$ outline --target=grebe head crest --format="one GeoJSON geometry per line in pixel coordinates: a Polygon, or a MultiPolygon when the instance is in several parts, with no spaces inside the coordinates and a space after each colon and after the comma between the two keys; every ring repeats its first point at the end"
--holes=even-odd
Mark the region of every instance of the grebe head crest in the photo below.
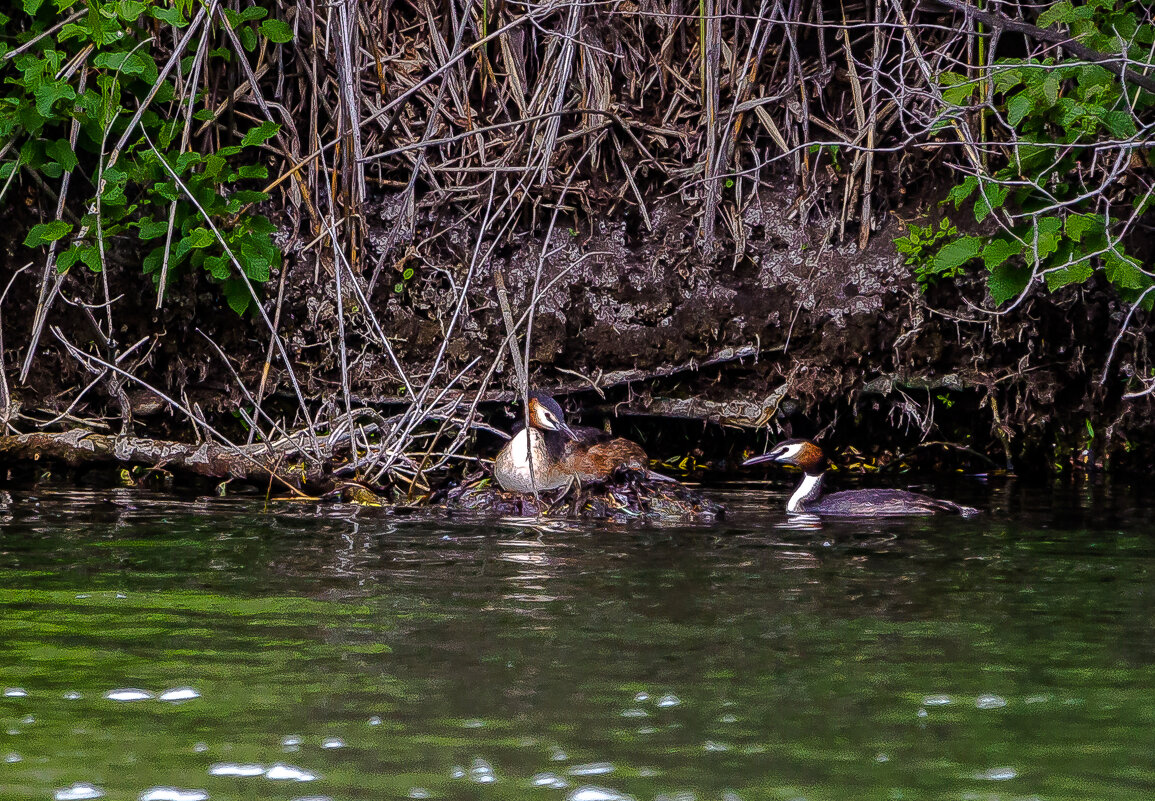
{"type": "Polygon", "coordinates": [[[563,412],[560,406],[554,399],[544,392],[537,391],[530,393],[528,400],[529,424],[533,427],[545,430],[560,431],[572,439],[576,438],[573,432],[565,421],[563,412]]]}
{"type": "Polygon", "coordinates": [[[768,453],[745,460],[744,465],[751,465],[769,462],[773,462],[797,466],[809,473],[817,473],[822,471],[825,459],[822,449],[811,441],[802,439],[789,439],[777,443],[768,453]]]}

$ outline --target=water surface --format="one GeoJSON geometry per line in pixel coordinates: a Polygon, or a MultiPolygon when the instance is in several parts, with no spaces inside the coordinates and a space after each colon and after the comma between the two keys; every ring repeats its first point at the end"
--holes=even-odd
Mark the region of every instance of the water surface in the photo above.
{"type": "Polygon", "coordinates": [[[0,799],[261,799],[653,799],[1148,799],[1155,790],[1155,608],[1152,503],[1141,491],[1117,484],[990,488],[970,482],[951,496],[989,510],[982,518],[807,527],[782,515],[783,493],[744,485],[716,492],[733,512],[715,526],[617,527],[536,522],[399,518],[382,510],[213,498],[180,503],[138,492],[0,492],[0,799]]]}

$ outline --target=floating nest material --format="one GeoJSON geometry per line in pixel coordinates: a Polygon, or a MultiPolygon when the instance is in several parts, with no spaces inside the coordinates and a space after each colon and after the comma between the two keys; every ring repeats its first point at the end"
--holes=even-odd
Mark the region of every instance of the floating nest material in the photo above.
{"type": "Polygon", "coordinates": [[[580,490],[542,492],[537,495],[503,491],[489,476],[468,481],[448,491],[444,501],[445,507],[450,510],[490,513],[505,516],[534,516],[618,522],[646,521],[685,522],[712,522],[723,516],[723,507],[680,483],[628,478],[618,481],[586,487],[580,490]]]}

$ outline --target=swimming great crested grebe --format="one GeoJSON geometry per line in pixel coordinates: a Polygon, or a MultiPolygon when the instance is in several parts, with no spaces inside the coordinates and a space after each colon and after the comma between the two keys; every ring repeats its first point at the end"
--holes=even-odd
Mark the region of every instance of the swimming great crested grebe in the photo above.
{"type": "Polygon", "coordinates": [[[565,422],[563,411],[553,398],[542,392],[531,392],[528,399],[528,426],[517,432],[498,454],[494,464],[494,477],[504,490],[519,492],[543,491],[566,487],[575,482],[579,485],[606,481],[620,470],[641,472],[648,478],[669,481],[673,480],[647,469],[647,455],[638,444],[623,438],[616,438],[599,429],[584,427],[571,427],[565,422]]]}
{"type": "Polygon", "coordinates": [[[747,460],[742,464],[751,465],[769,462],[798,466],[804,470],[803,479],[787,503],[788,513],[844,517],[873,517],[923,515],[946,513],[967,516],[977,515],[980,510],[905,490],[883,489],[850,490],[823,495],[822,490],[826,462],[826,458],[820,447],[808,440],[789,439],[778,443],[767,453],[747,460]]]}

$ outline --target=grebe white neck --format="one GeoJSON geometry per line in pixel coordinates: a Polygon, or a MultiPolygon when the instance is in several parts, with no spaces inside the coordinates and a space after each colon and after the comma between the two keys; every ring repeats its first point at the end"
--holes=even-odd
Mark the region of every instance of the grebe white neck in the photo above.
{"type": "Polygon", "coordinates": [[[805,473],[800,483],[790,498],[787,505],[787,511],[791,513],[800,514],[805,512],[805,504],[814,502],[820,497],[823,480],[823,473],[816,474],[805,473]]]}

